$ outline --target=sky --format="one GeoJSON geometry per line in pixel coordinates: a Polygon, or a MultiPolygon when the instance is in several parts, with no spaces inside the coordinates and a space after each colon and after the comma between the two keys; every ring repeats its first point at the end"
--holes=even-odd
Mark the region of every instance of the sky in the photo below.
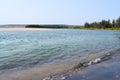
{"type": "Polygon", "coordinates": [[[120,15],[120,0],[0,0],[0,25],[9,24],[60,24],[77,25],[82,25],[86,22],[89,22],[100,21],[103,19],[110,19],[110,20],[118,18],[120,15]]]}

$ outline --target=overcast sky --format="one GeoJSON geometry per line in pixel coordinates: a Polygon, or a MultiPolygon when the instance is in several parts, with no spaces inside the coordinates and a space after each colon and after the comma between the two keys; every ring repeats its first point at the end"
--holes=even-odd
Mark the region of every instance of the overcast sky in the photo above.
{"type": "Polygon", "coordinates": [[[101,21],[99,20],[106,19],[115,19],[119,17],[120,15],[120,0],[0,0],[0,24],[63,24],[78,25],[82,25],[86,22],[101,21]]]}

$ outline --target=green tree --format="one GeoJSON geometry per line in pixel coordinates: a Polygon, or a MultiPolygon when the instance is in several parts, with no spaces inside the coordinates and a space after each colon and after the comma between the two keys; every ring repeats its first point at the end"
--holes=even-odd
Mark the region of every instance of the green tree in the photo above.
{"type": "Polygon", "coordinates": [[[120,28],[120,16],[116,21],[116,27],[119,28],[120,28]]]}
{"type": "Polygon", "coordinates": [[[85,24],[85,28],[90,28],[90,25],[87,21],[85,24]]]}
{"type": "Polygon", "coordinates": [[[116,29],[120,29],[120,16],[117,20],[113,20],[111,24],[111,21],[109,20],[103,20],[99,22],[95,22],[91,23],[86,22],[84,26],[86,27],[84,28],[94,28],[92,29],[96,28],[100,29],[104,29],[108,28],[106,29],[110,28],[111,30],[111,28],[116,29]]]}
{"type": "Polygon", "coordinates": [[[112,27],[114,28],[116,25],[116,23],[114,19],[112,22],[112,27]]]}
{"type": "Polygon", "coordinates": [[[112,28],[112,25],[109,19],[106,25],[106,28],[112,28]]]}

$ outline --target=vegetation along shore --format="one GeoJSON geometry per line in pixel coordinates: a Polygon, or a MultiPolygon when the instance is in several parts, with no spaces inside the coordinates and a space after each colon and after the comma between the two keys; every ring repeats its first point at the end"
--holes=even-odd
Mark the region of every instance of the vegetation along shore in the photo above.
{"type": "Polygon", "coordinates": [[[93,22],[91,23],[87,22],[83,25],[85,26],[76,26],[72,28],[77,29],[90,29],[94,30],[95,28],[95,30],[98,29],[111,30],[120,30],[120,16],[119,18],[115,20],[115,19],[111,21],[112,20],[103,20],[99,22],[93,22]]]}
{"type": "Polygon", "coordinates": [[[16,25],[18,24],[14,25],[0,25],[0,30],[9,30],[10,28],[10,31],[13,27],[13,30],[19,30],[23,29],[27,30],[25,28],[30,28],[28,30],[33,30],[31,29],[35,30],[39,28],[43,29],[41,28],[48,29],[79,29],[94,30],[120,30],[120,17],[117,19],[115,19],[111,21],[112,20],[102,20],[99,22],[93,22],[91,23],[87,22],[83,25],[71,25],[59,24],[55,24],[57,25],[53,24],[52,25],[50,24],[45,25],[35,24],[30,24],[18,25],[20,24],[16,25]]]}

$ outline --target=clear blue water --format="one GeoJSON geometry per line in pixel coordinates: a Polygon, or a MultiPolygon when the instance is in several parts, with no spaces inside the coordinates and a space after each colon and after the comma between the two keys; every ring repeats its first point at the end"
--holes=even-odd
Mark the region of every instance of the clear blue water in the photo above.
{"type": "Polygon", "coordinates": [[[9,31],[1,30],[0,33],[0,70],[17,68],[18,67],[28,67],[36,65],[41,65],[45,63],[53,62],[56,60],[60,61],[64,59],[70,58],[74,56],[83,55],[86,53],[93,53],[99,51],[105,50],[106,49],[110,49],[118,47],[119,49],[120,45],[120,31],[115,31],[97,30],[78,30],[66,29],[62,29],[58,30],[56,29],[54,30],[40,30],[42,31],[34,30],[13,31],[9,31]]]}

